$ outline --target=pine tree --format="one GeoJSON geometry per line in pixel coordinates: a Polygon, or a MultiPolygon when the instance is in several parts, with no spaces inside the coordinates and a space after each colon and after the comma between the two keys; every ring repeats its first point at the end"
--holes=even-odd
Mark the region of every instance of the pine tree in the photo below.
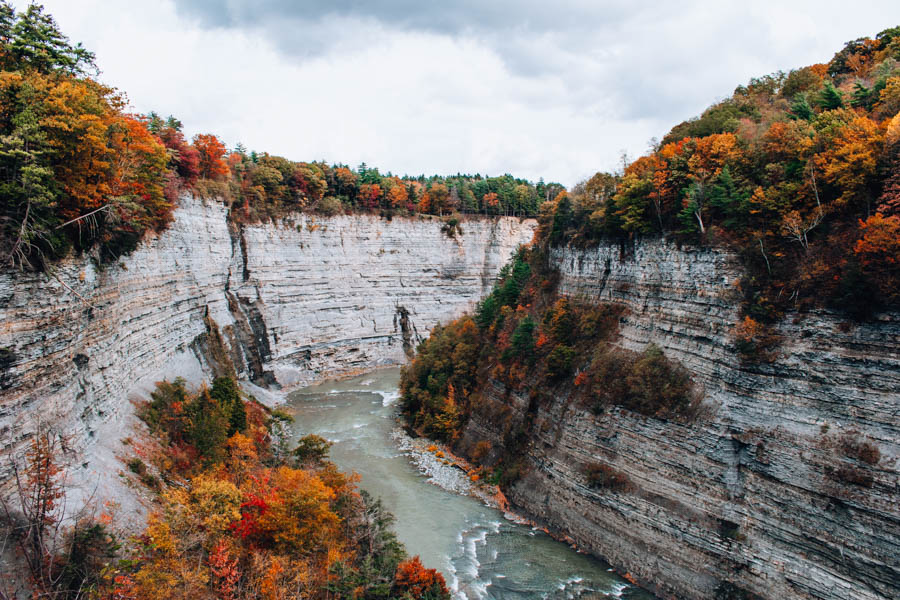
{"type": "Polygon", "coordinates": [[[835,88],[832,82],[826,81],[823,89],[820,95],[819,104],[824,110],[834,110],[843,107],[843,96],[841,92],[835,88]]]}
{"type": "Polygon", "coordinates": [[[793,102],[791,106],[791,116],[795,119],[799,119],[809,121],[813,119],[815,115],[812,108],[809,103],[806,94],[798,94],[793,102]]]}
{"type": "Polygon", "coordinates": [[[45,73],[59,70],[74,75],[83,75],[90,71],[95,71],[94,54],[88,51],[79,44],[72,46],[67,38],[59,29],[54,18],[50,15],[44,13],[42,5],[30,4],[24,13],[20,13],[12,29],[10,51],[17,64],[21,67],[30,67],[45,73]]]}

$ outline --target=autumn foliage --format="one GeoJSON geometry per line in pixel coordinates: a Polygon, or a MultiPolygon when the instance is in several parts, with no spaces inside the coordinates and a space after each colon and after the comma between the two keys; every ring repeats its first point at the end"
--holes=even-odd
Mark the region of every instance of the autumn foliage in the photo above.
{"type": "Polygon", "coordinates": [[[88,77],[94,69],[93,55],[79,45],[73,46],[37,3],[17,15],[6,0],[0,0],[0,169],[0,261],[21,269],[44,269],[69,252],[97,251],[100,262],[109,262],[134,249],[146,233],[163,230],[170,221],[180,194],[188,192],[225,203],[234,222],[255,222],[278,218],[298,210],[316,211],[330,216],[346,211],[372,212],[387,217],[420,213],[441,216],[453,213],[534,216],[542,203],[563,188],[558,184],[533,183],[510,176],[459,175],[448,177],[400,177],[362,164],[356,168],[322,162],[295,162],[282,157],[247,150],[239,144],[231,150],[214,133],[199,133],[187,142],[181,121],[173,117],[129,114],[124,95],[88,77]]]}
{"type": "Polygon", "coordinates": [[[337,598],[370,599],[399,597],[447,599],[449,594],[441,574],[424,568],[417,559],[408,560],[389,528],[392,519],[382,508],[354,486],[355,478],[346,476],[327,460],[328,442],[316,436],[305,436],[294,453],[281,450],[283,432],[278,426],[285,418],[244,397],[229,377],[215,378],[211,387],[191,392],[181,380],[160,383],[149,402],[138,411],[157,441],[138,450],[167,484],[159,490],[158,505],[144,533],[130,549],[130,559],[107,569],[98,591],[101,598],[138,599],[199,598],[262,599],[337,598]]]}
{"type": "Polygon", "coordinates": [[[620,174],[599,173],[541,209],[541,240],[548,244],[590,245],[607,238],[629,244],[640,236],[659,235],[693,243],[722,245],[738,251],[748,269],[742,285],[744,314],[761,323],[772,324],[787,310],[829,305],[861,319],[878,309],[897,306],[895,263],[898,257],[896,245],[890,243],[890,218],[900,208],[900,60],[898,28],[891,28],[873,37],[849,42],[829,63],[756,78],[736,89],[733,96],[708,108],[701,116],[675,126],[650,153],[629,163],[620,174]]]}

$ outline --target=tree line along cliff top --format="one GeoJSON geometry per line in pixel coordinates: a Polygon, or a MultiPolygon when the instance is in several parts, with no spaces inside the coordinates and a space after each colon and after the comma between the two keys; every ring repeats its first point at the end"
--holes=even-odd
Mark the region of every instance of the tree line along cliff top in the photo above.
{"type": "Polygon", "coordinates": [[[41,269],[68,253],[96,249],[101,263],[132,250],[147,232],[167,227],[180,193],[187,191],[226,202],[235,221],[250,222],[276,218],[290,211],[313,210],[330,216],[345,211],[373,212],[389,217],[398,214],[444,215],[458,212],[491,215],[535,216],[540,204],[563,190],[560,184],[534,183],[508,175],[493,177],[474,175],[399,177],[362,164],[357,168],[323,162],[297,162],[265,153],[249,152],[240,144],[230,151],[214,134],[197,134],[188,142],[178,118],[130,114],[123,94],[90,78],[96,71],[93,54],[78,45],[73,46],[39,5],[31,5],[18,15],[6,1],[0,0],[0,196],[3,200],[0,228],[0,252],[7,267],[41,269]]]}
{"type": "Polygon", "coordinates": [[[900,85],[900,26],[875,35],[849,42],[829,62],[756,78],[737,88],[731,97],[711,106],[698,117],[675,126],[647,155],[636,159],[619,174],[599,173],[542,208],[542,238],[552,245],[589,245],[601,239],[624,239],[658,234],[685,242],[729,247],[740,253],[748,274],[740,284],[748,327],[775,321],[789,308],[801,309],[827,305],[859,318],[900,303],[900,85]]]}
{"type": "Polygon", "coordinates": [[[199,134],[187,141],[178,118],[130,114],[123,95],[89,77],[96,71],[93,54],[68,40],[38,4],[17,14],[6,1],[0,0],[0,218],[0,252],[8,268],[41,269],[68,253],[92,250],[102,263],[132,250],[147,232],[167,227],[179,194],[186,191],[225,202],[235,222],[266,221],[300,209],[330,215],[353,211],[392,215],[466,213],[541,217],[541,239],[552,245],[583,245],[661,235],[689,243],[727,246],[741,253],[748,275],[741,284],[746,316],[759,323],[773,322],[788,308],[827,304],[861,317],[898,304],[900,283],[900,28],[885,29],[874,37],[849,41],[829,62],[752,79],[698,117],[675,126],[650,153],[635,160],[618,173],[598,173],[567,192],[558,184],[476,175],[399,177],[362,164],[356,169],[323,161],[303,162],[226,146],[214,134],[199,134]]]}

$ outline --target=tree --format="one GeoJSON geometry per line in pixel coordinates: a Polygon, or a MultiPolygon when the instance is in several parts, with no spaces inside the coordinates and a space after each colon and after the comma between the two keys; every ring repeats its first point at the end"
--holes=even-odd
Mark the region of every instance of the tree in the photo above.
{"type": "Polygon", "coordinates": [[[864,273],[873,281],[880,291],[884,299],[895,302],[900,299],[900,216],[894,215],[886,217],[878,213],[860,223],[861,235],[854,248],[854,253],[860,262],[864,273]]]}
{"type": "Polygon", "coordinates": [[[813,120],[815,114],[807,98],[806,94],[798,94],[793,101],[791,105],[791,112],[790,117],[807,121],[813,120]]]}
{"type": "Polygon", "coordinates": [[[835,202],[838,206],[859,209],[864,207],[867,215],[877,184],[877,175],[878,159],[882,149],[884,139],[882,130],[874,121],[864,116],[857,116],[848,123],[838,129],[829,147],[816,157],[816,166],[820,169],[826,182],[830,183],[841,192],[835,202]]]}
{"type": "Polygon", "coordinates": [[[327,458],[330,449],[333,444],[320,436],[313,434],[309,434],[302,437],[298,440],[297,447],[294,449],[293,454],[301,465],[305,463],[319,463],[327,458]]]}
{"type": "MultiPolygon", "coordinates": [[[[53,17],[43,12],[43,7],[39,4],[30,4],[24,13],[20,13],[9,35],[10,39],[8,46],[10,54],[19,68],[33,68],[44,73],[59,71],[73,75],[82,75],[91,70],[96,70],[94,63],[94,54],[83,48],[80,43],[74,46],[70,44],[67,37],[61,33],[53,17]]],[[[8,5],[3,1],[4,8],[0,17],[0,35],[8,26],[10,17],[8,5]]]]}
{"type": "Polygon", "coordinates": [[[387,199],[391,208],[397,209],[404,208],[409,198],[409,195],[405,185],[398,181],[395,181],[387,194],[387,199]]]}
{"type": "Polygon", "coordinates": [[[222,159],[225,155],[226,149],[224,145],[215,135],[209,134],[196,134],[193,139],[193,145],[199,154],[199,167],[200,177],[207,179],[216,179],[228,173],[228,168],[226,164],[222,159]]]}
{"type": "Polygon", "coordinates": [[[215,400],[224,412],[228,420],[229,424],[227,435],[229,438],[236,433],[244,431],[247,426],[247,419],[246,408],[242,399],[234,378],[230,377],[218,377],[214,379],[210,392],[211,398],[215,400]]]}
{"type": "Polygon", "coordinates": [[[430,600],[449,599],[450,595],[443,576],[434,569],[426,569],[417,555],[411,559],[402,562],[398,565],[394,580],[395,597],[401,597],[408,593],[413,599],[426,599],[430,600]]]}
{"type": "Polygon", "coordinates": [[[819,96],[818,103],[824,110],[834,110],[843,107],[843,97],[840,91],[835,88],[834,84],[830,81],[825,81],[824,86],[819,96]]]}
{"type": "Polygon", "coordinates": [[[572,224],[573,214],[571,201],[567,192],[562,190],[557,196],[555,200],[555,208],[548,240],[551,245],[559,245],[564,242],[567,231],[572,224]]]}

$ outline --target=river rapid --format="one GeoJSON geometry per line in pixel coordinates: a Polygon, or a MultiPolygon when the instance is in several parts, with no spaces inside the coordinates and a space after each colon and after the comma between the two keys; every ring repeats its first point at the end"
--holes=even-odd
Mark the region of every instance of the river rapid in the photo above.
{"type": "Polygon", "coordinates": [[[396,423],[400,369],[384,369],[343,381],[326,382],[290,393],[286,409],[295,419],[293,430],[296,438],[313,432],[332,441],[331,458],[342,470],[358,472],[361,477],[360,487],[382,500],[385,507],[397,517],[394,529],[410,555],[419,555],[426,566],[440,569],[455,598],[513,600],[571,598],[603,598],[652,599],[652,595],[628,583],[613,573],[607,564],[576,551],[538,530],[506,519],[502,513],[471,497],[460,495],[434,484],[440,475],[426,475],[414,465],[396,423]]]}

